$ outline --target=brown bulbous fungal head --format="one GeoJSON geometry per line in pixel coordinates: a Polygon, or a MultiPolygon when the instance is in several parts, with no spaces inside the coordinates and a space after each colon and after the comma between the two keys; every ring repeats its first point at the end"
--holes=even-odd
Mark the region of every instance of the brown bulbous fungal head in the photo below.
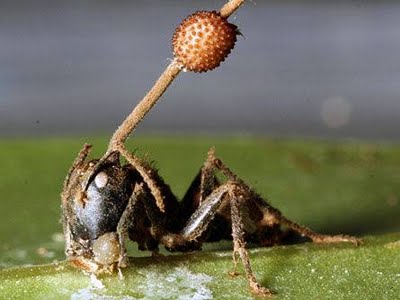
{"type": "Polygon", "coordinates": [[[198,11],[184,19],[177,28],[173,36],[172,40],[174,57],[178,63],[184,68],[190,71],[199,72],[205,72],[213,69],[219,66],[222,61],[227,57],[233,48],[237,39],[239,32],[236,26],[228,22],[226,18],[221,17],[219,13],[215,11],[198,11]]]}

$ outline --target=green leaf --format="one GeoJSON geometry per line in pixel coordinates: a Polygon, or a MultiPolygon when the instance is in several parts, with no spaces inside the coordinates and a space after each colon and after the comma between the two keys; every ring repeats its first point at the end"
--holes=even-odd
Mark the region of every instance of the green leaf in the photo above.
{"type": "MultiPolygon", "coordinates": [[[[65,262],[48,265],[17,268],[0,271],[0,297],[6,299],[92,299],[96,297],[102,299],[177,299],[179,294],[180,299],[252,299],[245,277],[242,275],[232,278],[227,274],[233,267],[231,250],[225,251],[210,251],[168,256],[131,258],[130,267],[123,270],[123,280],[117,276],[104,276],[100,278],[93,278],[73,269],[65,262]]],[[[249,250],[256,275],[264,285],[276,291],[276,299],[397,299],[400,294],[400,241],[400,233],[376,237],[365,237],[363,246],[357,247],[345,244],[335,245],[324,245],[306,244],[268,248],[256,248],[249,250]]]]}

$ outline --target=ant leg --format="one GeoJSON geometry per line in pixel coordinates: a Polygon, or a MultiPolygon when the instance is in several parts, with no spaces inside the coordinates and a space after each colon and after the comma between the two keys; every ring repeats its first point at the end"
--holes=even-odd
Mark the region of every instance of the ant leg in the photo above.
{"type": "Polygon", "coordinates": [[[176,211],[178,203],[175,197],[171,191],[169,187],[162,179],[158,174],[157,171],[148,164],[144,162],[131,153],[130,151],[126,149],[125,145],[119,143],[115,145],[116,149],[140,175],[153,196],[157,206],[163,213],[168,213],[171,211],[176,211]]]}
{"type": "Polygon", "coordinates": [[[251,267],[248,250],[247,252],[246,247],[246,243],[244,237],[244,227],[240,208],[240,204],[243,203],[244,197],[241,193],[241,185],[236,185],[233,189],[229,191],[230,197],[231,210],[232,224],[232,234],[234,247],[233,254],[234,258],[235,274],[236,272],[236,267],[237,263],[236,258],[236,253],[238,253],[241,259],[251,290],[256,294],[267,296],[274,295],[273,291],[261,286],[255,277],[251,267]]]}
{"type": "Polygon", "coordinates": [[[214,218],[219,208],[227,201],[230,203],[231,208],[232,230],[232,234],[234,246],[234,256],[235,270],[237,265],[236,254],[239,254],[241,260],[251,289],[255,293],[261,295],[268,296],[273,294],[272,290],[262,287],[256,279],[252,270],[248,253],[245,247],[246,245],[244,238],[244,226],[240,211],[242,204],[246,202],[251,195],[248,190],[248,186],[229,181],[214,190],[201,204],[189,220],[187,224],[182,230],[179,235],[167,235],[160,241],[169,248],[174,248],[180,245],[176,242],[187,243],[200,238],[205,230],[207,230],[211,222],[214,218]]]}
{"type": "Polygon", "coordinates": [[[134,190],[124,211],[118,223],[117,228],[117,232],[119,241],[120,249],[120,254],[118,262],[118,268],[124,268],[128,266],[128,260],[126,248],[126,241],[129,240],[129,235],[128,231],[129,227],[129,224],[133,221],[135,208],[137,203],[140,198],[140,192],[136,185],[134,190]]]}
{"type": "Polygon", "coordinates": [[[193,180],[183,198],[181,204],[181,216],[185,219],[183,220],[188,220],[196,209],[197,209],[204,200],[208,196],[220,185],[215,175],[215,167],[213,163],[212,164],[214,150],[215,149],[211,148],[208,153],[207,158],[203,164],[203,165],[193,180]]]}
{"type": "Polygon", "coordinates": [[[81,149],[70,168],[66,177],[63,184],[63,188],[61,196],[63,200],[67,199],[65,194],[70,183],[72,175],[77,168],[82,165],[89,154],[92,146],[89,144],[84,144],[83,148],[81,149]]]}
{"type": "Polygon", "coordinates": [[[248,191],[253,195],[250,198],[257,204],[264,215],[264,219],[269,219],[270,222],[277,224],[277,223],[286,225],[289,228],[293,230],[302,236],[306,236],[316,243],[329,243],[346,242],[350,242],[356,245],[356,246],[362,243],[361,239],[347,235],[327,235],[318,233],[305,226],[301,225],[290,220],[283,216],[279,210],[275,208],[270,205],[257,194],[253,191],[236,175],[218,158],[215,157],[213,152],[210,152],[209,158],[214,164],[216,169],[220,170],[225,176],[231,180],[236,182],[242,186],[247,187],[248,191]]]}
{"type": "Polygon", "coordinates": [[[316,232],[307,227],[294,222],[288,219],[284,216],[276,209],[269,207],[268,212],[276,218],[280,222],[301,235],[301,236],[305,236],[311,239],[315,243],[331,243],[346,242],[350,242],[357,246],[361,244],[362,240],[352,236],[346,235],[327,235],[316,232]]]}
{"type": "Polygon", "coordinates": [[[180,233],[185,240],[195,240],[201,237],[202,233],[207,230],[209,225],[214,218],[218,210],[223,203],[227,194],[232,187],[232,182],[227,182],[214,190],[201,204],[193,213],[180,233]]]}
{"type": "MultiPolygon", "coordinates": [[[[68,200],[70,190],[68,190],[72,180],[72,184],[78,180],[78,177],[74,175],[75,170],[81,166],[82,166],[90,152],[91,145],[85,143],[83,147],[80,151],[69,170],[63,184],[63,188],[61,194],[61,200],[63,206],[68,200]]],[[[70,227],[70,220],[69,222],[70,217],[67,213],[63,213],[63,228],[65,240],[65,251],[69,256],[68,252],[73,252],[72,239],[72,235],[70,227]]]]}
{"type": "Polygon", "coordinates": [[[200,172],[201,172],[200,179],[200,203],[204,201],[207,196],[219,185],[218,181],[215,175],[215,167],[213,162],[215,155],[215,150],[213,147],[207,152],[207,157],[200,172]]]}

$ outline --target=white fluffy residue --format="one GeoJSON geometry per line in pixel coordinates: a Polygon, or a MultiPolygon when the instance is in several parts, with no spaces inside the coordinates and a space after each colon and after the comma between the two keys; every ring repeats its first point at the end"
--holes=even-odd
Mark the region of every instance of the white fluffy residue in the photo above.
{"type": "Polygon", "coordinates": [[[191,299],[195,300],[212,299],[213,297],[212,292],[206,285],[211,281],[213,277],[200,273],[192,273],[187,267],[183,266],[181,267],[177,267],[170,273],[166,275],[151,271],[149,271],[144,274],[146,278],[143,284],[138,287],[138,290],[143,294],[145,299],[174,299],[187,300],[191,299]]]}
{"type": "Polygon", "coordinates": [[[90,275],[90,282],[88,287],[79,290],[75,293],[72,294],[70,298],[72,300],[107,300],[124,299],[128,300],[129,299],[134,299],[134,298],[126,296],[127,297],[117,297],[109,295],[105,295],[106,289],[103,283],[94,275],[90,275]]]}
{"type": "Polygon", "coordinates": [[[90,283],[93,288],[100,289],[104,289],[105,287],[103,283],[93,274],[91,274],[90,277],[90,283]]]}
{"type": "Polygon", "coordinates": [[[212,277],[201,273],[192,273],[187,267],[183,266],[174,268],[167,274],[149,270],[139,272],[144,277],[141,284],[131,288],[140,296],[137,298],[125,295],[112,296],[107,294],[107,289],[101,281],[95,276],[91,274],[89,286],[79,290],[72,294],[70,300],[114,300],[121,299],[125,300],[138,299],[163,299],[198,300],[213,299],[212,291],[206,286],[212,279],[212,277]]]}

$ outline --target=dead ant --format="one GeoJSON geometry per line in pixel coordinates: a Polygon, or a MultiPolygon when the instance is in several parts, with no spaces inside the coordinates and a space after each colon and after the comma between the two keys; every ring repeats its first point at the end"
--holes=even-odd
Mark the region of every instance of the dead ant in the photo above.
{"type": "MultiPolygon", "coordinates": [[[[106,153],[101,159],[87,161],[91,145],[85,145],[74,162],[65,180],[62,193],[62,218],[68,259],[74,266],[94,274],[111,273],[127,266],[128,262],[125,244],[127,240],[137,242],[140,250],[147,250],[157,253],[159,244],[164,245],[167,250],[187,252],[201,249],[202,243],[219,241],[224,239],[233,240],[233,256],[236,269],[238,255],[243,265],[251,290],[258,294],[269,295],[273,292],[261,286],[256,279],[251,268],[249,256],[246,247],[246,241],[250,241],[259,245],[270,246],[282,243],[289,231],[308,238],[317,243],[349,242],[359,245],[360,239],[345,235],[326,235],[317,233],[284,217],[279,210],[271,206],[236,175],[216,156],[213,148],[209,151],[206,160],[181,201],[177,199],[155,169],[145,161],[140,159],[126,149],[124,143],[128,136],[140,122],[181,70],[180,66],[174,60],[142,101],[141,101],[113,135],[106,153]],[[127,164],[121,165],[121,156],[126,159],[127,164]],[[218,172],[226,179],[221,181],[217,177],[218,172]],[[281,229],[282,224],[287,230],[281,229]]],[[[220,14],[226,19],[239,5],[230,9],[221,9],[220,14]]]]}

